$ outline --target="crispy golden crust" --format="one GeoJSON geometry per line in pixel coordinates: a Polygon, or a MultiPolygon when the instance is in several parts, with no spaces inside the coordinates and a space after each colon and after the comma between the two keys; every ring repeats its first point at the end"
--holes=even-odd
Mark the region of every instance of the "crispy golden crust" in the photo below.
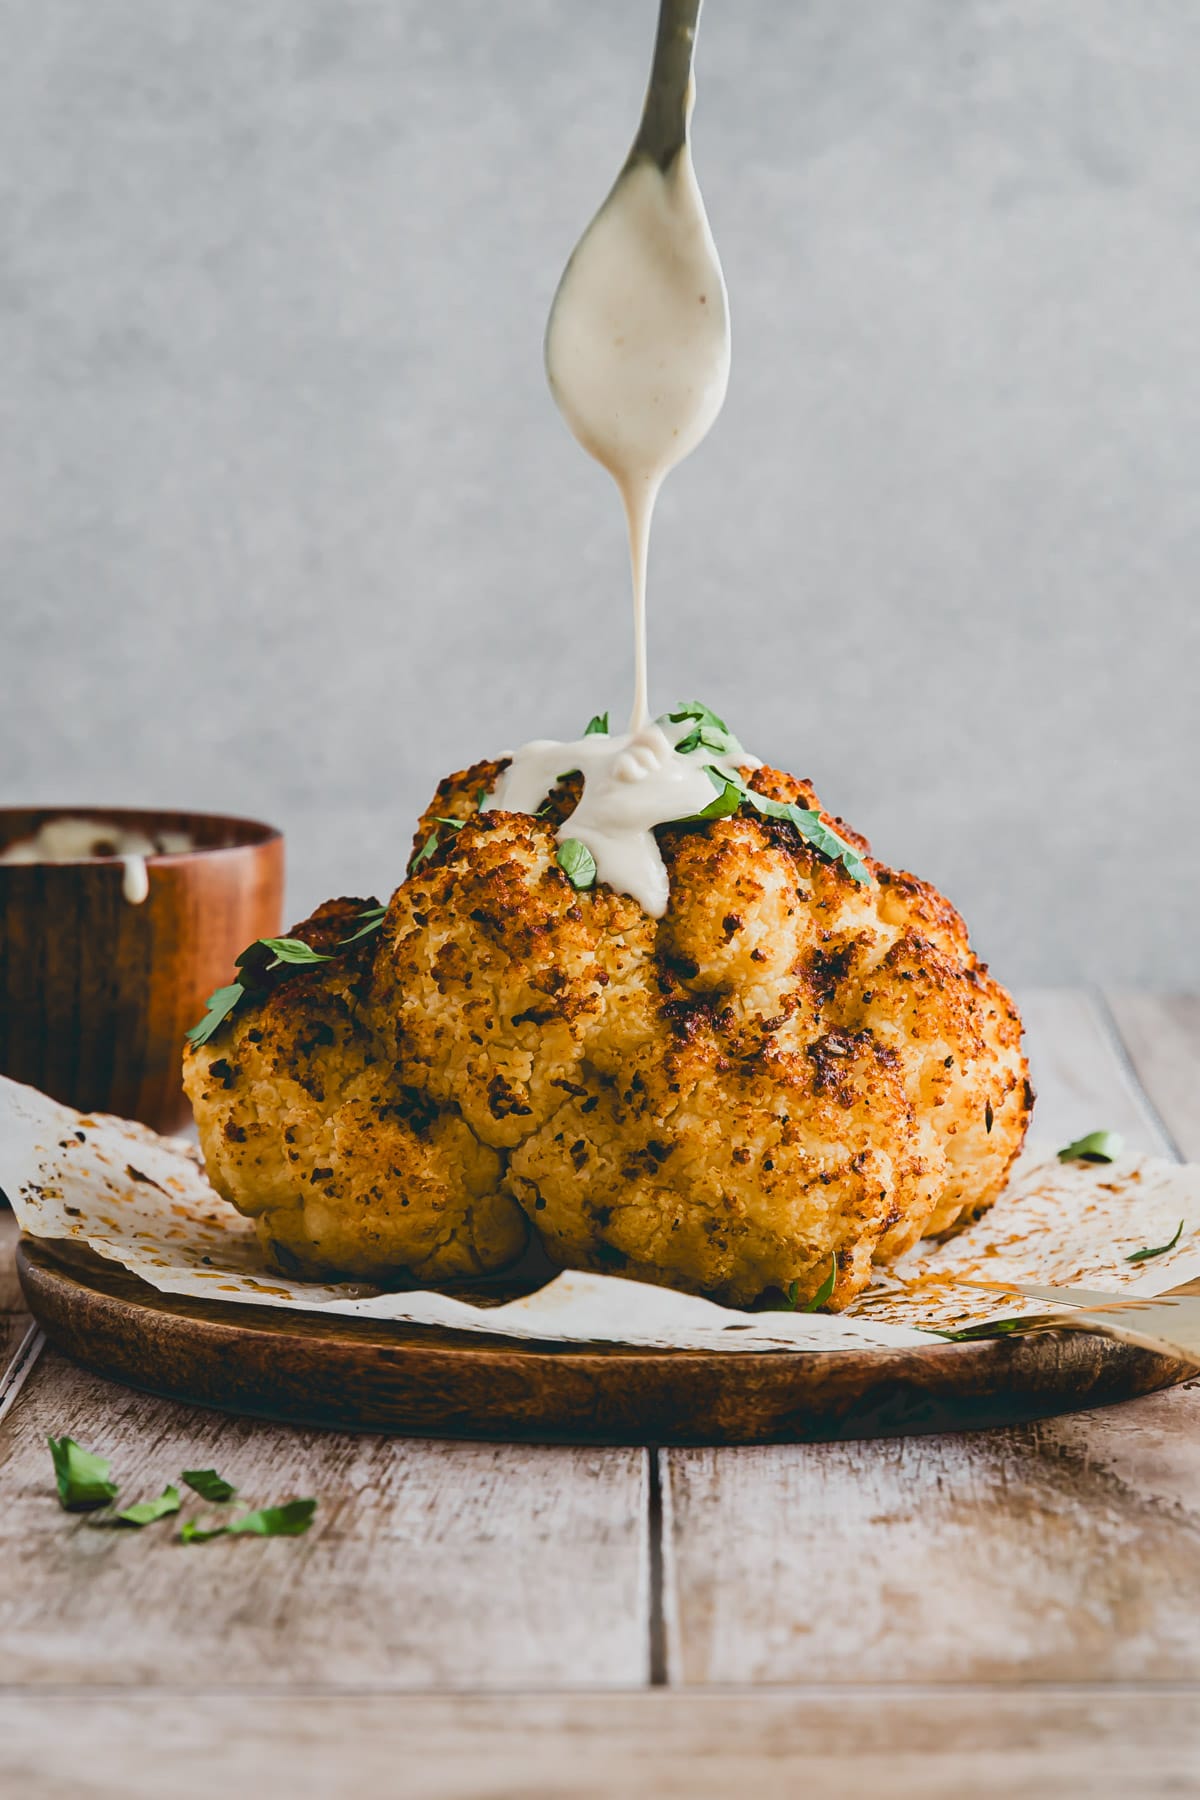
{"type": "MultiPolygon", "coordinates": [[[[257,1223],[263,1242],[283,1266],[385,1279],[404,1268],[426,1278],[500,1266],[520,1249],[526,1214],[553,1257],[566,1266],[613,1271],[745,1304],[776,1288],[810,1300],[836,1268],[832,1306],[841,1307],[868,1283],[872,1266],[990,1206],[1023,1139],[1032,1102],[1014,1005],[973,955],[958,913],[928,884],[873,863],[870,886],[808,848],[792,825],[750,813],[658,832],[671,880],[670,909],[660,922],[602,885],[579,894],[556,865],[554,830],[576,801],[578,780],[562,783],[543,818],[476,810],[505,765],[483,762],[443,782],[419,826],[413,849],[437,845],[393,896],[380,933],[316,971],[289,972],[185,1066],[213,1182],[257,1223]]],[[[763,768],[750,777],[757,792],[821,811],[810,784],[763,768]]],[[[324,947],[364,905],[345,900],[322,910],[297,933],[324,947]]],[[[822,813],[866,857],[866,841],[822,813]]]]}
{"type": "MultiPolygon", "coordinates": [[[[429,1279],[478,1274],[501,1266],[519,1254],[528,1233],[520,1210],[500,1188],[501,1159],[479,1142],[453,1111],[441,1114],[421,1092],[399,1083],[375,1032],[369,990],[378,940],[367,937],[318,969],[285,969],[263,976],[264,990],[252,1005],[244,1005],[218,1039],[186,1055],[183,1080],[195,1113],[210,1179],[223,1196],[253,1219],[262,1247],[286,1273],[341,1274],[384,1280],[406,1273],[429,1279]]],[[[356,929],[366,900],[330,901],[291,934],[328,953],[356,929]]]]}

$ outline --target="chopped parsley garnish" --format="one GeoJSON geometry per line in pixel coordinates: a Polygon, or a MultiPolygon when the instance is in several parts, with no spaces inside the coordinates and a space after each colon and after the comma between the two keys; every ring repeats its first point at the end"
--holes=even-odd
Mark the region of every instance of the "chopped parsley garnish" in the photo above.
{"type": "Polygon", "coordinates": [[[185,1034],[187,1041],[198,1047],[207,1042],[223,1022],[234,1010],[246,991],[239,982],[216,989],[209,997],[206,1003],[207,1010],[203,1018],[185,1034]]]}
{"type": "Polygon", "coordinates": [[[723,719],[703,703],[696,701],[688,701],[680,704],[677,708],[666,715],[666,720],[672,723],[691,722],[699,726],[703,726],[725,735],[729,735],[729,728],[723,719]]]}
{"type": "Polygon", "coordinates": [[[801,1310],[805,1312],[814,1312],[826,1304],[832,1296],[836,1284],[838,1269],[836,1254],[831,1257],[831,1264],[829,1273],[813,1297],[801,1310]]]}
{"type": "Polygon", "coordinates": [[[214,1469],[183,1471],[181,1478],[185,1484],[205,1500],[214,1503],[223,1504],[228,1502],[235,1496],[237,1489],[214,1469]]]}
{"type": "MultiPolygon", "coordinates": [[[[739,810],[743,800],[743,790],[740,785],[731,779],[722,776],[723,785],[716,798],[693,817],[698,821],[731,816],[739,810]]],[[[706,771],[711,775],[720,775],[721,771],[710,768],[706,771]]]]}
{"type": "Polygon", "coordinates": [[[1058,1161],[1077,1160],[1105,1164],[1113,1162],[1121,1153],[1124,1145],[1123,1137],[1119,1133],[1103,1130],[1098,1130],[1085,1135],[1057,1152],[1058,1161]]]}
{"type": "Polygon", "coordinates": [[[1144,1247],[1124,1258],[1128,1263],[1137,1264],[1153,1259],[1166,1253],[1175,1247],[1180,1240],[1184,1226],[1184,1220],[1181,1219],[1174,1235],[1167,1243],[1156,1247],[1144,1247]]]}
{"type": "MultiPolygon", "coordinates": [[[[283,965],[307,967],[331,960],[329,955],[318,952],[301,940],[294,938],[261,938],[256,942],[274,952],[274,960],[265,966],[268,971],[283,965]]],[[[254,945],[236,958],[239,967],[249,955],[254,945]]]]}
{"type": "Polygon", "coordinates": [[[686,755],[703,748],[716,755],[736,757],[745,755],[744,748],[722,719],[702,703],[694,701],[686,703],[659,719],[658,723],[665,729],[668,724],[685,724],[690,728],[674,742],[678,754],[686,755]]]}
{"type": "Polygon", "coordinates": [[[357,916],[365,921],[359,929],[342,941],[339,947],[346,947],[379,930],[387,911],[385,905],[365,909],[357,916]]]}
{"type": "Polygon", "coordinates": [[[302,1535],[310,1529],[317,1506],[316,1498],[294,1500],[278,1506],[266,1507],[244,1515],[228,1524],[205,1528],[193,1521],[186,1521],[181,1530],[181,1541],[185,1543],[203,1543],[225,1535],[253,1535],[263,1537],[292,1537],[302,1535]]]}
{"type": "MultiPolygon", "coordinates": [[[[412,859],[407,872],[409,877],[433,857],[439,846],[439,835],[436,826],[444,826],[456,832],[460,830],[469,820],[449,817],[435,816],[435,829],[429,835],[412,859]]],[[[477,791],[476,800],[477,811],[486,810],[485,803],[488,798],[486,790],[477,791]]]]}
{"type": "MultiPolygon", "coordinates": [[[[68,1511],[90,1511],[109,1506],[120,1490],[111,1477],[111,1461],[83,1448],[73,1439],[48,1437],[60,1505],[68,1511]]],[[[314,1498],[295,1500],[249,1512],[227,1524],[205,1527],[192,1520],[185,1521],[179,1534],[182,1543],[203,1542],[222,1535],[300,1536],[310,1528],[318,1503],[314,1498]]],[[[134,1503],[118,1511],[109,1510],[93,1521],[97,1526],[140,1528],[181,1511],[181,1495],[178,1486],[169,1483],[160,1495],[151,1500],[134,1503]]],[[[204,1500],[223,1505],[232,1500],[238,1490],[214,1469],[186,1470],[179,1479],[204,1500]]]]}
{"type": "Polygon", "coordinates": [[[590,849],[578,839],[565,839],[557,848],[557,861],[574,887],[579,890],[589,889],[595,882],[597,873],[596,861],[590,849]]]}
{"type": "Polygon", "coordinates": [[[84,1449],[68,1435],[56,1440],[52,1435],[48,1439],[60,1503],[65,1510],[85,1510],[101,1506],[116,1498],[120,1488],[111,1478],[111,1461],[84,1449]]]}
{"type": "MultiPolygon", "coordinates": [[[[735,782],[723,777],[724,784],[716,798],[694,816],[697,821],[731,816],[739,810],[743,799],[743,789],[735,782]]],[[[709,774],[721,772],[709,770],[709,774]]]]}
{"type": "Polygon", "coordinates": [[[800,1281],[796,1279],[790,1282],[784,1292],[784,1302],[768,1305],[766,1310],[812,1313],[827,1304],[833,1293],[836,1283],[838,1268],[836,1254],[831,1257],[830,1271],[810,1300],[800,1305],[800,1281]]]}
{"type": "Polygon", "coordinates": [[[675,748],[679,754],[686,755],[701,747],[719,755],[732,754],[732,744],[727,734],[713,730],[708,727],[699,725],[694,727],[676,743],[675,748]]]}
{"type": "MultiPolygon", "coordinates": [[[[737,788],[742,802],[767,817],[783,820],[792,824],[807,844],[831,861],[840,861],[855,881],[865,885],[870,883],[871,875],[862,857],[830,827],[826,826],[817,812],[791,803],[779,802],[757,793],[736,774],[729,774],[712,765],[706,765],[706,771],[717,790],[722,806],[728,806],[728,790],[732,786],[737,788]]],[[[725,816],[722,812],[714,815],[710,806],[700,817],[725,816]]]]}
{"type": "Polygon", "coordinates": [[[160,1496],[153,1500],[135,1503],[116,1513],[97,1522],[106,1526],[118,1527],[122,1526],[143,1527],[164,1517],[179,1513],[181,1502],[179,1490],[173,1485],[168,1485],[160,1496]]]}
{"type": "Polygon", "coordinates": [[[428,837],[413,858],[408,871],[410,875],[414,873],[433,856],[438,847],[438,835],[435,829],[428,837]]]}
{"type": "MultiPolygon", "coordinates": [[[[314,967],[334,959],[334,953],[319,953],[297,938],[266,938],[255,941],[236,958],[236,965],[243,973],[244,979],[215,990],[206,1003],[207,1010],[201,1021],[185,1033],[185,1039],[197,1048],[207,1043],[255,984],[245,966],[259,948],[273,951],[272,960],[260,965],[264,974],[282,966],[314,967]]],[[[336,950],[342,950],[379,929],[388,909],[384,906],[372,905],[362,910],[356,917],[363,922],[356,931],[338,943],[336,950]]]]}
{"type": "Polygon", "coordinates": [[[607,711],[602,714],[593,716],[585,729],[584,736],[597,735],[610,735],[609,713],[607,711]]]}
{"type": "Polygon", "coordinates": [[[930,1334],[951,1342],[968,1342],[1009,1335],[1019,1335],[1043,1329],[1044,1325],[1035,1317],[1020,1317],[1011,1319],[980,1323],[957,1330],[948,1330],[933,1328],[923,1328],[930,1334]]]}

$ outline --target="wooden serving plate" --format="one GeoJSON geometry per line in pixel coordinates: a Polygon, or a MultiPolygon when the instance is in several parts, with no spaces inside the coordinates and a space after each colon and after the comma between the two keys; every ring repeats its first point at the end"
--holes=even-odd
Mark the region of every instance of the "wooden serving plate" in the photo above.
{"type": "Polygon", "coordinates": [[[1075,1331],[896,1350],[772,1353],[568,1346],[167,1296],[114,1265],[69,1266],[46,1244],[23,1238],[16,1262],[28,1304],[54,1347],[100,1375],[170,1398],[245,1415],[316,1426],[439,1436],[608,1443],[737,1444],[875,1437],[999,1426],[1134,1398],[1194,1375],[1193,1365],[1075,1331]]]}

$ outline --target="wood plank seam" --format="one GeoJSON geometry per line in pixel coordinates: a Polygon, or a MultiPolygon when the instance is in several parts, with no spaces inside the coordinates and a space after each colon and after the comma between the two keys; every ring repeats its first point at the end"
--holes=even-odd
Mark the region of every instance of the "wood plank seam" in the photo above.
{"type": "Polygon", "coordinates": [[[1107,996],[1102,989],[1092,988],[1090,992],[1101,1022],[1126,1075],[1158,1129],[1174,1160],[1181,1163],[1187,1161],[1179,1144],[1142,1079],[1131,1051],[1123,1035],[1118,1021],[1107,996]]]}
{"type": "Polygon", "coordinates": [[[31,1321],[12,1360],[0,1376],[0,1424],[2,1424],[15,1403],[27,1379],[37,1362],[45,1346],[45,1337],[40,1327],[31,1321]]]}
{"type": "Polygon", "coordinates": [[[127,1684],[24,1683],[0,1680],[0,1701],[61,1701],[86,1705],[109,1703],[152,1705],[160,1701],[260,1701],[264,1703],[383,1701],[478,1704],[488,1708],[509,1699],[552,1704],[626,1702],[643,1708],[691,1699],[754,1700],[758,1694],[818,1701],[850,1696],[881,1701],[930,1699],[954,1704],[970,1698],[1063,1700],[1180,1698],[1200,1701],[1200,1681],[1167,1678],[1067,1680],[1033,1677],[1019,1684],[984,1678],[952,1683],[934,1679],[879,1681],[797,1679],[754,1684],[726,1681],[689,1689],[677,1686],[664,1691],[613,1683],[534,1689],[524,1686],[467,1688],[435,1684],[418,1688],[376,1682],[326,1685],[310,1681],[291,1683],[285,1688],[254,1683],[170,1682],[135,1688],[127,1684]]]}
{"type": "Polygon", "coordinates": [[[649,1558],[648,1655],[649,1684],[652,1688],[669,1686],[668,1656],[664,1619],[664,1588],[663,1563],[664,1547],[662,1453],[658,1446],[647,1446],[648,1472],[647,1499],[647,1535],[649,1558]]]}
{"type": "MultiPolygon", "coordinates": [[[[863,1694],[890,1675],[897,1691],[998,1689],[1026,1694],[1070,1687],[1085,1693],[1200,1689],[1200,1640],[1195,1631],[1200,1516],[1194,1504],[1197,1385],[1130,1406],[992,1434],[728,1451],[670,1450],[663,1456],[664,1608],[672,1689],[763,1691],[812,1684],[863,1694]],[[957,1617],[945,1617],[942,1593],[956,1596],[957,1617]]],[[[1034,1116],[1047,1149],[1087,1129],[1119,1128],[1136,1147],[1179,1158],[1180,1136],[1168,1129],[1101,994],[1057,988],[1028,996],[1029,1054],[1044,1101],[1034,1116]]]]}

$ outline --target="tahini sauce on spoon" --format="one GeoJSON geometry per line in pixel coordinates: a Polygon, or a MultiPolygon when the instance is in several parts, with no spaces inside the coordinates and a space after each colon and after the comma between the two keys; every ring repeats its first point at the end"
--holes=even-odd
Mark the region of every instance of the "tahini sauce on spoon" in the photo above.
{"type": "MultiPolygon", "coordinates": [[[[598,879],[633,898],[653,917],[666,912],[670,886],[652,827],[699,813],[715,796],[706,764],[730,770],[756,762],[744,753],[723,759],[704,749],[682,756],[674,746],[689,729],[685,722],[670,736],[649,715],[645,600],[649,533],[655,500],[666,473],[700,443],[722,407],[730,369],[730,334],[725,284],[686,140],[665,169],[636,149],[567,264],[551,310],[544,349],[552,395],[576,438],[612,475],[619,487],[628,522],[634,594],[635,690],[629,729],[621,735],[593,735],[571,743],[537,741],[518,750],[488,803],[491,808],[535,812],[564,770],[579,769],[584,777],[583,797],[557,837],[582,841],[595,857],[598,879]]],[[[695,93],[689,83],[687,120],[695,93]]]]}

